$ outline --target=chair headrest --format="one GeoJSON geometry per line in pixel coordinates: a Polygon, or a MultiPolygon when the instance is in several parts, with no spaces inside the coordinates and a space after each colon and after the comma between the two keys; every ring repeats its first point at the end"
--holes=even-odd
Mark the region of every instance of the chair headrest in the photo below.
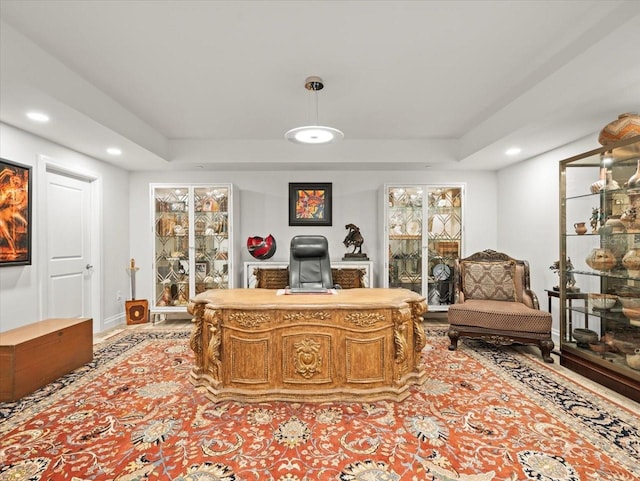
{"type": "Polygon", "coordinates": [[[327,255],[328,251],[328,243],[326,238],[322,236],[295,236],[291,242],[291,255],[298,258],[309,257],[321,257],[327,255]]]}

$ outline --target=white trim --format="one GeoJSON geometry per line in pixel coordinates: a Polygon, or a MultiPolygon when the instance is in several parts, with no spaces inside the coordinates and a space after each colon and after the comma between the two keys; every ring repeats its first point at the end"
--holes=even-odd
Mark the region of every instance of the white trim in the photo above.
{"type": "Polygon", "coordinates": [[[50,172],[72,177],[88,182],[90,187],[91,205],[91,244],[92,262],[95,274],[92,281],[91,294],[91,312],[94,333],[103,331],[102,306],[102,300],[101,295],[104,283],[102,266],[103,262],[102,237],[103,231],[102,205],[103,199],[103,181],[101,175],[64,165],[45,155],[38,155],[37,168],[39,178],[37,192],[40,192],[36,206],[40,217],[38,239],[38,268],[43,274],[39,280],[39,315],[41,319],[47,318],[48,295],[47,278],[48,280],[47,246],[46,237],[48,233],[45,227],[48,223],[47,214],[47,173],[50,172]]]}
{"type": "Polygon", "coordinates": [[[104,319],[102,323],[102,328],[100,332],[104,332],[121,326],[126,325],[126,319],[124,312],[104,319]]]}

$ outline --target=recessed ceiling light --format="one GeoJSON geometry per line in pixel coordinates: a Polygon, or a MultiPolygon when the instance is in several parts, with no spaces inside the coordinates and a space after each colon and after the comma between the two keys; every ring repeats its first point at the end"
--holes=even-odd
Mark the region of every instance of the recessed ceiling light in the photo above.
{"type": "Polygon", "coordinates": [[[520,153],[522,149],[517,147],[511,147],[505,151],[505,154],[511,156],[516,155],[520,153]]]}
{"type": "Polygon", "coordinates": [[[45,123],[43,122],[47,122],[51,119],[50,118],[47,114],[40,112],[35,111],[31,111],[26,114],[29,119],[38,122],[45,123]]]}
{"type": "Polygon", "coordinates": [[[112,155],[117,156],[122,154],[122,150],[116,147],[110,147],[106,150],[108,154],[112,155]]]}

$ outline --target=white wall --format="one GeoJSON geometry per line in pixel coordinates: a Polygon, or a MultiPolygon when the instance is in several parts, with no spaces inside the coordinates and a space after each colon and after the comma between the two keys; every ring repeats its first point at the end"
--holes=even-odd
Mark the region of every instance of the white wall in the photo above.
{"type": "Polygon", "coordinates": [[[40,320],[44,312],[41,304],[40,280],[46,273],[46,266],[39,254],[44,241],[44,227],[40,223],[41,216],[38,209],[42,194],[38,189],[40,181],[38,167],[38,156],[45,156],[57,164],[74,171],[88,173],[100,178],[102,186],[102,215],[103,223],[101,240],[103,248],[101,255],[102,272],[94,272],[102,281],[102,298],[99,306],[94,309],[94,331],[101,331],[124,322],[124,300],[116,301],[116,294],[119,290],[125,297],[129,289],[129,282],[125,269],[128,265],[129,253],[129,193],[128,172],[5,124],[0,123],[0,157],[33,167],[33,205],[32,266],[13,266],[0,268],[0,332],[40,320]]]}
{"type": "Polygon", "coordinates": [[[255,172],[251,173],[198,171],[194,172],[136,172],[130,174],[130,233],[131,255],[142,265],[138,275],[138,297],[152,300],[152,277],[151,268],[152,256],[149,183],[233,183],[240,195],[235,248],[240,250],[241,262],[236,271],[236,286],[242,286],[242,262],[253,261],[246,248],[246,239],[251,236],[272,234],[276,238],[277,249],[272,261],[289,261],[289,243],[292,236],[301,233],[315,233],[327,236],[332,260],[340,260],[347,250],[342,243],[347,232],[344,226],[348,223],[354,223],[360,228],[365,240],[363,250],[374,263],[374,282],[377,286],[380,272],[382,241],[382,215],[380,211],[382,187],[385,183],[466,183],[466,194],[464,210],[465,232],[463,242],[463,255],[487,248],[497,248],[497,187],[496,174],[492,172],[426,171],[422,172],[386,172],[382,171],[362,172],[255,172]],[[331,182],[333,193],[333,225],[329,227],[288,227],[288,182],[331,182]]]}
{"type": "Polygon", "coordinates": [[[124,322],[124,299],[116,300],[118,291],[128,298],[129,280],[125,270],[133,256],[141,267],[137,284],[137,297],[151,300],[152,287],[151,266],[152,253],[149,190],[149,183],[203,183],[210,182],[233,183],[240,197],[236,241],[242,261],[237,267],[236,285],[241,285],[242,262],[252,260],[245,246],[248,236],[274,234],[279,247],[272,260],[288,261],[290,237],[298,233],[311,232],[327,235],[333,259],[338,261],[347,250],[342,243],[346,233],[345,224],[354,223],[360,227],[365,239],[363,249],[374,263],[374,279],[377,284],[381,263],[382,235],[381,190],[384,183],[463,183],[466,187],[463,256],[487,248],[497,248],[497,175],[491,172],[426,170],[422,172],[380,172],[214,172],[208,171],[186,172],[140,172],[130,173],[5,124],[0,124],[0,155],[4,158],[34,167],[33,220],[34,231],[32,266],[0,267],[0,332],[42,319],[40,283],[47,270],[39,255],[44,232],[39,224],[38,157],[43,156],[66,168],[95,175],[102,180],[102,272],[96,272],[103,284],[101,303],[94,318],[94,331],[102,331],[124,322]],[[333,227],[288,227],[288,182],[333,182],[333,227]]]}
{"type": "MultiPolygon", "coordinates": [[[[558,275],[548,268],[560,258],[559,247],[559,161],[584,152],[600,147],[597,141],[597,133],[584,138],[526,161],[498,171],[498,182],[499,202],[497,210],[498,226],[498,250],[507,253],[513,257],[529,260],[531,271],[531,287],[538,297],[541,309],[548,309],[548,297],[545,290],[558,285],[558,275]]],[[[554,341],[559,348],[559,321],[558,300],[554,299],[552,303],[554,341]]],[[[598,180],[596,174],[593,181],[598,180]]]]}

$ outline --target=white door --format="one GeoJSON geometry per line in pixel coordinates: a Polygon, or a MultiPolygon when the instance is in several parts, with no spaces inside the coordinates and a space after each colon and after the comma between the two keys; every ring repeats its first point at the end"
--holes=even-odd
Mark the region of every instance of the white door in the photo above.
{"type": "Polygon", "coordinates": [[[92,317],[91,303],[92,285],[91,242],[91,193],[90,182],[52,172],[47,172],[47,240],[48,270],[47,293],[47,318],[64,317],[71,318],[78,317],[92,317]]]}

